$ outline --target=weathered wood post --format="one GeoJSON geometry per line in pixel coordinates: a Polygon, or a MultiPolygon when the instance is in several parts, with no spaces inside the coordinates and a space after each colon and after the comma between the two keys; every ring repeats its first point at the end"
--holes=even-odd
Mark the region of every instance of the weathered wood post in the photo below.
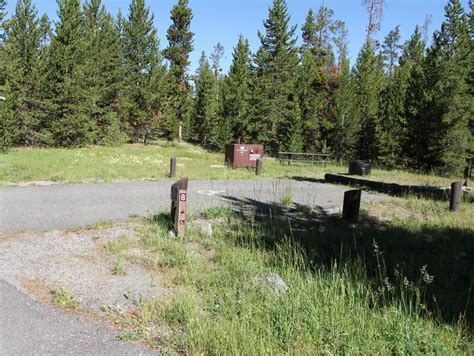
{"type": "Polygon", "coordinates": [[[170,162],[170,172],[169,177],[172,178],[176,176],[176,157],[171,157],[170,162]]]}
{"type": "Polygon", "coordinates": [[[259,176],[262,174],[263,162],[261,158],[258,158],[256,161],[256,175],[259,176]]]}
{"type": "Polygon", "coordinates": [[[456,212],[460,210],[462,201],[463,188],[463,184],[460,180],[459,182],[453,182],[451,185],[450,211],[456,212]]]}
{"type": "Polygon", "coordinates": [[[344,197],[343,211],[342,216],[345,221],[350,222],[357,222],[359,219],[359,215],[361,199],[361,190],[352,190],[345,192],[344,197]]]}
{"type": "Polygon", "coordinates": [[[172,185],[171,190],[171,217],[174,230],[176,236],[180,237],[184,236],[186,229],[186,205],[187,199],[188,179],[187,177],[178,181],[172,185]]]}

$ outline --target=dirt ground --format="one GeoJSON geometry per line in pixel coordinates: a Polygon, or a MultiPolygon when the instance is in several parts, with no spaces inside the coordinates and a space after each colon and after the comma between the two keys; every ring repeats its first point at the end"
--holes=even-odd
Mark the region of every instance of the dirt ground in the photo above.
{"type": "Polygon", "coordinates": [[[0,279],[3,279],[42,302],[50,302],[52,298],[52,291],[65,291],[74,297],[80,308],[97,312],[104,311],[110,311],[121,312],[130,310],[136,307],[138,301],[158,298],[163,295],[164,289],[157,278],[148,270],[138,264],[132,264],[123,260],[123,269],[126,273],[113,273],[116,266],[117,257],[106,252],[105,248],[106,242],[119,238],[136,239],[135,232],[126,224],[119,224],[104,229],[96,230],[56,231],[40,233],[35,232],[19,233],[0,240],[0,279]]]}

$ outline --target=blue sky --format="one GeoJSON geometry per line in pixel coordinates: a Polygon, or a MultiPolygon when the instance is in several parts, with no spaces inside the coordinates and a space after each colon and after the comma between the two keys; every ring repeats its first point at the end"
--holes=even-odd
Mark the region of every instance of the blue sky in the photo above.
{"type": "MultiPolygon", "coordinates": [[[[252,51],[256,51],[259,45],[257,31],[263,29],[262,22],[267,16],[272,0],[189,0],[190,5],[193,10],[192,30],[195,34],[194,51],[191,56],[191,71],[195,70],[202,50],[209,54],[217,42],[223,43],[225,50],[225,57],[222,64],[225,72],[232,60],[232,50],[236,43],[240,33],[249,39],[252,51]]],[[[297,35],[301,38],[300,28],[304,21],[309,8],[316,10],[324,3],[335,11],[335,18],[345,21],[349,33],[349,53],[353,64],[364,41],[367,16],[361,0],[287,0],[292,23],[298,26],[297,35]]],[[[431,31],[439,28],[444,16],[444,7],[448,0],[386,0],[381,32],[377,35],[381,40],[386,33],[398,25],[401,25],[402,40],[407,40],[417,24],[422,25],[427,14],[432,17],[431,31]]],[[[160,39],[160,48],[167,47],[166,31],[171,22],[169,18],[170,10],[177,0],[145,0],[155,15],[155,22],[160,39]]],[[[56,18],[56,0],[33,0],[40,13],[46,13],[52,18],[56,18]]],[[[128,7],[131,0],[103,0],[108,10],[115,15],[120,8],[124,14],[128,14],[128,7]]],[[[8,9],[10,13],[13,11],[16,0],[9,0],[8,9]]],[[[463,6],[467,9],[467,0],[462,0],[463,6]]]]}

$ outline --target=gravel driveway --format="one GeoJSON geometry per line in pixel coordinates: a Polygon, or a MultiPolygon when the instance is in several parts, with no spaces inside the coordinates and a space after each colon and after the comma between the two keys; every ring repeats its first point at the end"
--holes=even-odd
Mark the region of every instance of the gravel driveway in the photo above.
{"type": "MultiPolygon", "coordinates": [[[[106,242],[122,236],[134,237],[128,225],[118,223],[105,230],[58,231],[69,228],[86,226],[98,221],[111,220],[117,222],[125,220],[132,214],[141,216],[170,210],[170,182],[137,182],[102,184],[84,184],[22,187],[18,186],[0,188],[0,355],[21,354],[97,354],[112,355],[131,354],[138,355],[151,353],[138,345],[117,341],[115,332],[98,323],[82,320],[48,305],[39,304],[36,300],[51,300],[50,289],[64,289],[70,291],[77,299],[81,307],[96,312],[103,310],[120,312],[134,307],[138,299],[154,299],[163,295],[164,289],[148,271],[138,265],[126,266],[127,275],[112,275],[113,259],[105,257],[103,247],[106,242]]],[[[280,180],[268,180],[190,181],[188,193],[188,209],[195,214],[208,207],[231,203],[247,202],[280,203],[283,196],[290,196],[295,203],[327,209],[341,208],[345,187],[302,181],[280,180]]],[[[364,193],[363,199],[375,201],[385,198],[364,193]]]]}
{"type": "MultiPolygon", "coordinates": [[[[0,188],[0,234],[18,231],[45,231],[84,226],[103,220],[122,221],[133,215],[143,216],[152,213],[168,211],[170,207],[170,189],[172,182],[136,182],[101,184],[75,184],[22,187],[17,186],[0,188]]],[[[341,207],[344,193],[348,188],[340,186],[303,181],[268,179],[262,180],[190,181],[188,192],[188,210],[197,213],[208,207],[223,204],[227,197],[238,199],[250,199],[265,202],[279,202],[282,196],[290,194],[293,198],[294,202],[312,207],[333,208],[341,207]]],[[[363,199],[380,200],[381,196],[365,194],[363,199]]]]}

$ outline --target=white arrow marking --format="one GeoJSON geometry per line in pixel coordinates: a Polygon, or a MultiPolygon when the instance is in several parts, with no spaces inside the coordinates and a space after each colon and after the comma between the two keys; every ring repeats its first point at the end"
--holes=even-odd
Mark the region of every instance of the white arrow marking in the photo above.
{"type": "Polygon", "coordinates": [[[226,192],[223,190],[218,191],[210,190],[201,190],[197,192],[199,193],[198,194],[204,195],[211,196],[224,193],[226,192]]]}

